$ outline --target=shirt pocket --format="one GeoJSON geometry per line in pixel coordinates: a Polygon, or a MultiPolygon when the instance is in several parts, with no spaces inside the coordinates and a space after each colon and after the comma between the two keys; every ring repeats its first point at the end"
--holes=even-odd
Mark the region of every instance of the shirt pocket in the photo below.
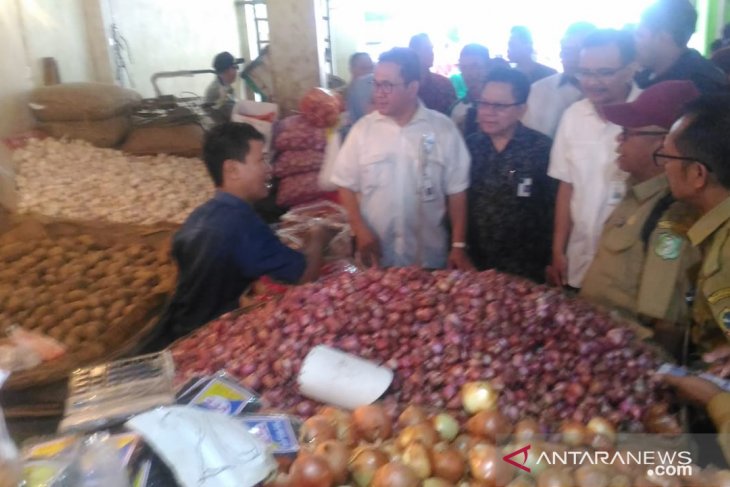
{"type": "Polygon", "coordinates": [[[380,188],[387,187],[390,162],[386,155],[373,155],[365,159],[363,163],[361,175],[361,193],[366,196],[371,194],[380,188]]]}
{"type": "Polygon", "coordinates": [[[615,255],[626,251],[636,244],[639,238],[635,231],[631,231],[624,227],[613,227],[606,232],[602,239],[604,248],[615,255]]]}

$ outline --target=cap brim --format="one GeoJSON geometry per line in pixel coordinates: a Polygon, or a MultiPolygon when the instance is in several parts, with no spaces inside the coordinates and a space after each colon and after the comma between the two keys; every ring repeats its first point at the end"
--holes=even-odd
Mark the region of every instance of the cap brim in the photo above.
{"type": "Polygon", "coordinates": [[[609,121],[615,124],[623,127],[634,128],[643,127],[657,124],[649,119],[646,114],[639,113],[632,104],[625,103],[625,104],[610,105],[603,107],[604,116],[609,121]]]}

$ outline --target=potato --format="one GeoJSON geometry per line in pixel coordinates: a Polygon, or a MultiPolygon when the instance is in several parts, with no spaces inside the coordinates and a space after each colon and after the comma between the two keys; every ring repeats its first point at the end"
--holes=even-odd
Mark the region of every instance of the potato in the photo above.
{"type": "Polygon", "coordinates": [[[12,295],[5,304],[5,309],[11,313],[15,313],[19,311],[23,306],[23,302],[19,299],[17,295],[12,295]]]}
{"type": "Polygon", "coordinates": [[[90,315],[92,319],[100,320],[101,318],[102,320],[105,315],[105,310],[103,307],[99,306],[90,310],[90,315]]]}
{"type": "Polygon", "coordinates": [[[43,330],[48,330],[54,326],[55,326],[57,322],[56,321],[54,317],[50,315],[44,315],[46,316],[41,316],[39,319],[39,327],[43,330]]]}
{"type": "Polygon", "coordinates": [[[66,332],[60,325],[56,325],[58,326],[53,327],[49,330],[47,332],[48,335],[53,338],[57,340],[60,340],[66,333],[66,332]]]}
{"type": "Polygon", "coordinates": [[[91,316],[87,308],[85,307],[76,310],[69,318],[77,324],[83,324],[89,321],[91,316]]]}

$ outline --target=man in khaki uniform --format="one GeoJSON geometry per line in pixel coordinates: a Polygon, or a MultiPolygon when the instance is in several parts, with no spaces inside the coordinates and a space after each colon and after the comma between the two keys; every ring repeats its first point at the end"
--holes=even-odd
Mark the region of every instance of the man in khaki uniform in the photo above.
{"type": "Polygon", "coordinates": [[[603,111],[607,120],[624,128],[618,137],[617,160],[618,167],[629,174],[627,193],[606,222],[596,255],[584,279],[580,295],[591,301],[617,310],[631,318],[652,326],[657,321],[675,324],[688,324],[690,314],[685,298],[691,287],[693,280],[689,271],[699,262],[699,254],[689,243],[685,234],[696,218],[696,213],[688,204],[676,201],[672,198],[663,168],[654,163],[653,154],[662,144],[663,139],[687,102],[699,96],[699,92],[690,81],[669,81],[652,86],[641,94],[632,102],[606,106],[603,111]]]}
{"type": "Polygon", "coordinates": [[[720,345],[727,346],[730,329],[730,218],[730,95],[706,95],[688,104],[682,117],[673,126],[662,147],[654,156],[657,163],[663,165],[674,197],[689,204],[699,212],[702,217],[688,230],[688,236],[693,246],[699,248],[702,254],[702,262],[697,281],[694,305],[694,321],[693,338],[700,351],[710,350],[720,345]]]}

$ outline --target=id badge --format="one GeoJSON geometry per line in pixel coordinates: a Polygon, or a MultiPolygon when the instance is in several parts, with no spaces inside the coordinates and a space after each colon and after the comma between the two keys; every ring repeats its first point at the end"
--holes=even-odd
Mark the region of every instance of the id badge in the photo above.
{"type": "Polygon", "coordinates": [[[609,194],[608,203],[613,205],[619,203],[623,199],[625,190],[625,184],[621,181],[612,181],[609,187],[609,194]]]}
{"type": "Polygon", "coordinates": [[[436,198],[433,182],[430,176],[426,175],[423,179],[422,198],[424,202],[434,201],[436,198]]]}
{"type": "Polygon", "coordinates": [[[519,183],[517,187],[517,197],[531,197],[532,182],[532,178],[521,178],[519,183]]]}

